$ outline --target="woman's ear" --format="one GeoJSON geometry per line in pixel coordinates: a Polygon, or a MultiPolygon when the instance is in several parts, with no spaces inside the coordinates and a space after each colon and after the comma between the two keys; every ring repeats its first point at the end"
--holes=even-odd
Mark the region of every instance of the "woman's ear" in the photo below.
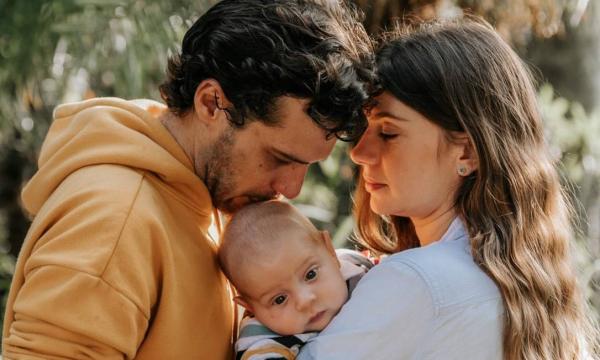
{"type": "Polygon", "coordinates": [[[231,106],[231,104],[225,95],[221,86],[217,80],[213,79],[205,79],[200,83],[196,89],[194,97],[194,111],[198,119],[205,122],[210,122],[216,120],[221,116],[226,115],[222,110],[223,110],[231,106]]]}
{"type": "Polygon", "coordinates": [[[479,163],[477,154],[473,145],[468,135],[464,132],[462,132],[453,134],[453,141],[454,145],[458,147],[458,155],[457,159],[456,170],[459,176],[465,177],[471,174],[478,169],[479,163]]]}

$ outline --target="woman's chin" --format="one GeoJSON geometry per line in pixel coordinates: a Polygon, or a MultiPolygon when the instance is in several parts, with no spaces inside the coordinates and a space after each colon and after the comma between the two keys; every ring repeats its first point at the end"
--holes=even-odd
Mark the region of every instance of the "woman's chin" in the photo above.
{"type": "Polygon", "coordinates": [[[399,210],[397,206],[396,207],[388,206],[391,204],[381,201],[377,201],[377,199],[370,198],[370,207],[372,212],[380,216],[387,216],[406,217],[410,217],[403,211],[399,210]]]}
{"type": "Polygon", "coordinates": [[[373,212],[378,215],[383,216],[387,216],[391,214],[389,210],[385,205],[380,203],[372,198],[371,197],[370,203],[370,207],[373,212]]]}

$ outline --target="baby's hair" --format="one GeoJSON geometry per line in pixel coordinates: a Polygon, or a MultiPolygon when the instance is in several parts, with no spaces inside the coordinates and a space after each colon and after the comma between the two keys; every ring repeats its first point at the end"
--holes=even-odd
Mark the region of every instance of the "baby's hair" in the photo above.
{"type": "Polygon", "coordinates": [[[236,274],[243,271],[243,267],[248,260],[256,261],[262,256],[268,256],[282,246],[286,240],[286,234],[295,229],[305,231],[307,240],[317,240],[318,231],[308,218],[302,214],[293,206],[285,202],[274,200],[248,205],[236,212],[226,226],[222,235],[218,255],[220,264],[224,274],[240,292],[236,279],[236,274]]]}

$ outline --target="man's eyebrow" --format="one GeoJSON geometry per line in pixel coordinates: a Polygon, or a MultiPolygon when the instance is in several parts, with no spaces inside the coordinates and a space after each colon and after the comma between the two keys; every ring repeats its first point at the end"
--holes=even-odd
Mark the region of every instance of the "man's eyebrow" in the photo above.
{"type": "Polygon", "coordinates": [[[272,151],[273,153],[282,159],[287,161],[294,162],[305,165],[310,165],[310,162],[305,161],[301,159],[300,159],[293,155],[273,148],[272,151]]]}

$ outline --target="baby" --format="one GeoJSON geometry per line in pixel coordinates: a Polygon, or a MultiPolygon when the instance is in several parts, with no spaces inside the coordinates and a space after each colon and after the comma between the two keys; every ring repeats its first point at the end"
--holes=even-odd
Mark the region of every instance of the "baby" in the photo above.
{"type": "Polygon", "coordinates": [[[359,253],[349,252],[337,256],[327,232],[317,230],[311,222],[291,205],[276,200],[246,206],[237,212],[226,226],[219,251],[219,259],[224,272],[238,292],[233,301],[245,308],[253,317],[247,317],[242,321],[239,338],[236,344],[237,359],[271,358],[282,359],[294,359],[303,344],[327,326],[349,297],[351,291],[360,278],[373,265],[359,253]]]}

